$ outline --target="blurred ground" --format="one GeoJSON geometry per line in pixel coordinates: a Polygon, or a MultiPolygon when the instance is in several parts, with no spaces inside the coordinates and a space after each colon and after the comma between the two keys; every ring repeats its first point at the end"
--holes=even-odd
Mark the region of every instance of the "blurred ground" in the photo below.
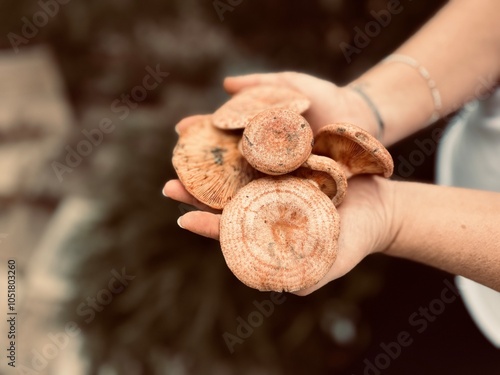
{"type": "MultiPolygon", "coordinates": [[[[411,315],[440,296],[452,276],[416,264],[380,257],[369,258],[350,274],[306,298],[288,296],[243,339],[227,347],[224,334],[238,335],[238,327],[272,297],[246,288],[233,277],[225,265],[217,243],[188,234],[175,226],[176,218],[190,208],[161,197],[162,183],[175,176],[169,160],[176,140],[173,125],[188,114],[213,112],[227,97],[220,86],[223,76],[254,71],[299,70],[344,84],[388,54],[432,15],[442,2],[402,1],[403,8],[349,63],[339,46],[354,39],[357,27],[362,28],[374,18],[370,12],[387,8],[387,1],[204,1],[49,1],[4,2],[0,4],[1,32],[0,47],[0,150],[1,252],[2,263],[15,256],[20,274],[18,284],[21,311],[18,361],[33,373],[60,374],[377,374],[377,369],[365,370],[375,362],[384,367],[384,349],[404,331],[410,333],[413,343],[392,356],[382,374],[495,374],[500,364],[497,351],[479,334],[458,297],[420,333],[410,321],[411,315]],[[157,85],[150,90],[141,89],[145,75],[155,76],[157,85]]],[[[433,182],[434,151],[416,159],[419,142],[432,140],[431,128],[391,148],[398,178],[433,182]]],[[[3,358],[0,369],[8,374],[3,358]]]]}

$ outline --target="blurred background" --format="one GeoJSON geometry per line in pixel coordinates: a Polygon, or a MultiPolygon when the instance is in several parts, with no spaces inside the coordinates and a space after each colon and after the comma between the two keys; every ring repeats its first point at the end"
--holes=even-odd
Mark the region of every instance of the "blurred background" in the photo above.
{"type": "MultiPolygon", "coordinates": [[[[269,307],[270,294],[257,292],[241,284],[226,267],[217,242],[191,235],[176,226],[177,217],[193,208],[162,197],[163,184],[175,176],[170,160],[177,137],[173,126],[186,115],[212,112],[227,99],[221,84],[224,76],[259,71],[300,70],[344,85],[392,51],[438,10],[444,1],[400,1],[405,10],[395,16],[358,52],[346,59],[341,43],[353,44],[357,31],[375,19],[370,12],[388,8],[386,0],[313,0],[309,1],[191,0],[85,0],[3,1],[0,5],[0,203],[0,277],[4,286],[7,259],[16,259],[18,304],[17,371],[10,368],[2,354],[0,373],[109,375],[126,374],[499,374],[500,360],[497,352],[477,330],[459,297],[419,326],[412,323],[411,315],[433,304],[454,276],[424,266],[381,256],[369,257],[348,275],[308,297],[283,296],[269,307]],[[406,331],[413,342],[399,351],[390,344],[406,331]],[[258,308],[267,305],[266,315],[258,308]]],[[[396,164],[396,179],[433,182],[435,152],[424,153],[417,144],[432,139],[432,129],[446,127],[446,120],[390,148],[396,164]]],[[[5,319],[2,315],[0,343],[7,345],[5,319]]]]}

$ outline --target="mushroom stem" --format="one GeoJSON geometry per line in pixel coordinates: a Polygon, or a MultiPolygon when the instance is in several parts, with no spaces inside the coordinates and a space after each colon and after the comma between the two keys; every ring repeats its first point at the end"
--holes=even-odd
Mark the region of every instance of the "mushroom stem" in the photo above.
{"type": "Polygon", "coordinates": [[[341,205],[347,190],[347,180],[344,168],[333,160],[327,157],[311,154],[307,160],[295,174],[299,177],[305,178],[309,181],[312,182],[323,192],[330,197],[335,206],[341,205]]]}
{"type": "Polygon", "coordinates": [[[348,179],[355,175],[352,172],[350,168],[341,162],[336,162],[337,164],[342,170],[343,171],[346,178],[347,179],[348,179]]]}

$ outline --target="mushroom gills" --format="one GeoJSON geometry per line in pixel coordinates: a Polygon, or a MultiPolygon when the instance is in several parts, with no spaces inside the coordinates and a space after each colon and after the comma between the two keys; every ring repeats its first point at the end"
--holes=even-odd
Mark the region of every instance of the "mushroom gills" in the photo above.
{"type": "Polygon", "coordinates": [[[222,209],[226,204],[236,193],[243,186],[260,175],[243,157],[238,149],[238,143],[241,136],[232,132],[224,131],[214,127],[210,116],[206,116],[182,132],[173,153],[172,163],[180,180],[188,192],[201,202],[214,209],[222,209]]]}
{"type": "Polygon", "coordinates": [[[324,126],[318,133],[315,138],[315,143],[313,149],[314,154],[330,157],[338,163],[344,171],[347,178],[351,177],[358,174],[377,174],[382,175],[387,178],[391,176],[394,168],[392,157],[382,144],[366,131],[354,125],[345,123],[338,123],[324,126]]]}

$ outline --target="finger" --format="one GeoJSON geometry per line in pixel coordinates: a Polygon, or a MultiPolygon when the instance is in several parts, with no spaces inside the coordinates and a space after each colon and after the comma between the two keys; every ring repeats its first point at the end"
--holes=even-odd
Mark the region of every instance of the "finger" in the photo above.
{"type": "Polygon", "coordinates": [[[191,205],[201,210],[210,212],[215,213],[219,213],[220,211],[214,209],[204,204],[199,201],[188,192],[179,180],[169,180],[165,185],[163,189],[163,195],[167,197],[175,200],[181,202],[191,205]]]}
{"type": "Polygon", "coordinates": [[[179,218],[177,222],[180,227],[187,230],[199,235],[217,240],[219,240],[219,236],[220,214],[214,214],[206,212],[200,211],[196,211],[192,212],[189,212],[179,218]]]}
{"type": "Polygon", "coordinates": [[[193,124],[202,120],[210,116],[211,115],[193,115],[195,116],[190,116],[183,119],[175,126],[175,130],[177,134],[181,134],[184,130],[193,124]]]}
{"type": "Polygon", "coordinates": [[[228,93],[233,94],[243,89],[243,88],[260,85],[280,85],[287,84],[283,77],[283,73],[257,73],[259,74],[254,74],[231,77],[227,77],[224,81],[224,87],[228,93]]]}

